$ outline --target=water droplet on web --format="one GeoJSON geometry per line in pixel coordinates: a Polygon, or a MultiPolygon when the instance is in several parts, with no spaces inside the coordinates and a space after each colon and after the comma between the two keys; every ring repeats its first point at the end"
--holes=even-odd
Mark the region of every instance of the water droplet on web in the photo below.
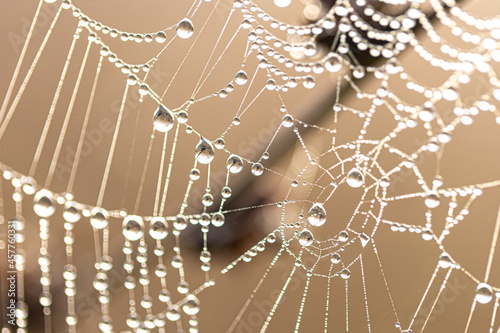
{"type": "Polygon", "coordinates": [[[154,114],[153,119],[154,127],[156,130],[164,133],[168,131],[173,127],[174,121],[174,117],[171,111],[162,105],[160,104],[154,114]]]}
{"type": "Polygon", "coordinates": [[[200,254],[200,261],[205,262],[209,262],[211,259],[211,253],[208,251],[202,251],[200,254]]]}
{"type": "Polygon", "coordinates": [[[264,171],[262,164],[258,163],[254,163],[252,166],[251,171],[253,175],[258,176],[262,175],[264,171]]]}
{"type": "Polygon", "coordinates": [[[51,216],[55,213],[54,198],[53,193],[47,190],[43,189],[35,194],[34,201],[34,210],[37,215],[43,218],[46,218],[51,216]]]}
{"type": "Polygon", "coordinates": [[[226,186],[222,188],[221,193],[222,197],[225,198],[229,198],[231,196],[232,192],[231,188],[230,188],[226,186]]]}
{"type": "Polygon", "coordinates": [[[79,210],[76,206],[75,202],[71,201],[67,201],[64,206],[63,217],[66,221],[71,223],[75,223],[79,221],[81,217],[81,214],[79,210]]]}
{"type": "Polygon", "coordinates": [[[107,211],[105,209],[98,207],[92,208],[90,220],[92,226],[97,229],[101,229],[105,228],[108,224],[109,215],[107,211]]]}
{"type": "Polygon", "coordinates": [[[437,192],[432,192],[428,194],[425,200],[425,205],[429,208],[435,208],[439,206],[440,202],[440,200],[439,196],[437,192]]]}
{"type": "Polygon", "coordinates": [[[230,173],[238,173],[242,170],[243,166],[243,162],[241,158],[239,156],[232,154],[228,159],[226,165],[227,163],[227,168],[230,173]]]}
{"type": "Polygon", "coordinates": [[[214,158],[214,149],[211,143],[207,141],[202,137],[201,137],[195,151],[195,156],[198,162],[202,164],[209,164],[214,158]]]}
{"type": "Polygon", "coordinates": [[[363,66],[356,66],[353,71],[353,77],[359,79],[363,78],[365,75],[365,70],[363,66]]]}
{"type": "Polygon", "coordinates": [[[490,285],[486,283],[479,283],[477,288],[476,291],[475,297],[476,301],[482,304],[486,304],[490,302],[491,301],[493,297],[493,293],[492,289],[490,285]]]}
{"type": "Polygon", "coordinates": [[[225,146],[225,142],[223,138],[219,138],[217,139],[216,139],[215,143],[215,147],[218,149],[223,149],[225,146]]]}
{"type": "Polygon", "coordinates": [[[207,207],[212,206],[214,202],[214,200],[213,195],[212,195],[209,193],[205,193],[202,198],[202,204],[207,207]]]}
{"type": "Polygon", "coordinates": [[[149,229],[149,233],[152,238],[156,240],[160,240],[165,239],[168,234],[168,230],[165,218],[161,217],[153,217],[150,223],[149,229]]]}
{"type": "Polygon", "coordinates": [[[274,0],[274,4],[278,7],[283,8],[288,7],[291,3],[292,0],[274,0]]]}
{"type": "Polygon", "coordinates": [[[364,233],[362,231],[359,236],[362,246],[365,247],[368,243],[370,241],[370,237],[364,233]]]}
{"type": "Polygon", "coordinates": [[[193,168],[192,170],[191,168],[190,175],[190,179],[193,180],[198,180],[200,177],[200,173],[198,169],[197,168],[193,168]]]}
{"type": "Polygon", "coordinates": [[[347,176],[347,184],[353,188],[357,188],[361,187],[364,183],[364,176],[359,169],[355,168],[354,168],[350,170],[347,176]]]}
{"type": "Polygon", "coordinates": [[[134,215],[130,215],[126,217],[125,218],[122,225],[122,231],[125,238],[132,241],[136,241],[140,239],[141,238],[143,234],[144,224],[142,218],[139,216],[134,215]]]}
{"type": "Polygon", "coordinates": [[[310,224],[317,227],[322,226],[326,221],[327,214],[322,204],[320,203],[314,203],[312,207],[310,209],[308,213],[307,219],[310,224]]]}
{"type": "Polygon", "coordinates": [[[424,106],[420,111],[418,114],[419,118],[423,121],[425,122],[429,122],[433,120],[435,117],[435,112],[431,106],[424,106]]]}
{"type": "Polygon", "coordinates": [[[427,241],[429,241],[433,239],[433,235],[432,231],[431,231],[427,229],[422,232],[422,238],[427,241]]]}
{"type": "Polygon", "coordinates": [[[439,258],[439,262],[438,262],[440,267],[445,269],[449,268],[452,264],[452,261],[448,253],[447,252],[443,252],[439,258]]]}
{"type": "Polygon", "coordinates": [[[166,317],[171,321],[175,321],[179,320],[181,315],[180,316],[179,308],[177,305],[173,304],[168,307],[166,313],[166,317]]]}
{"type": "Polygon", "coordinates": [[[93,281],[93,285],[95,289],[99,291],[103,291],[107,289],[108,287],[108,279],[107,274],[103,273],[99,272],[101,273],[97,273],[93,281]]]}
{"type": "Polygon", "coordinates": [[[325,60],[325,67],[327,71],[334,73],[338,72],[341,68],[342,66],[341,59],[339,55],[335,53],[330,53],[325,60]]]}
{"type": "Polygon", "coordinates": [[[241,70],[237,72],[235,76],[235,83],[239,85],[243,85],[247,83],[248,79],[246,72],[242,70],[241,70]]]}
{"type": "Polygon", "coordinates": [[[186,300],[182,306],[183,311],[188,315],[192,316],[196,315],[199,311],[200,310],[200,306],[199,301],[197,297],[193,295],[189,295],[186,299],[186,300]]]}
{"type": "Polygon", "coordinates": [[[164,43],[166,40],[166,36],[165,32],[161,31],[156,33],[155,38],[156,42],[160,43],[164,43]]]}
{"type": "Polygon", "coordinates": [[[233,125],[237,126],[241,124],[241,119],[238,117],[234,117],[232,123],[233,125]]]}
{"type": "Polygon", "coordinates": [[[176,29],[177,35],[181,38],[185,39],[189,38],[193,35],[194,31],[194,27],[191,20],[187,18],[185,18],[179,22],[176,29]]]}
{"type": "Polygon", "coordinates": [[[349,238],[349,234],[345,231],[341,231],[338,236],[338,240],[342,242],[347,242],[349,238]]]}
{"type": "Polygon", "coordinates": [[[314,239],[313,235],[308,229],[304,229],[299,235],[298,237],[299,243],[303,246],[309,246],[313,243],[314,239]]]}
{"type": "Polygon", "coordinates": [[[351,274],[349,270],[350,269],[345,268],[340,272],[340,276],[344,279],[349,279],[349,278],[351,274]]]}
{"type": "Polygon", "coordinates": [[[340,254],[336,253],[333,253],[331,257],[331,261],[333,264],[337,264],[341,261],[341,257],[340,254]]]}
{"type": "Polygon", "coordinates": [[[288,128],[292,127],[294,123],[294,119],[291,115],[287,114],[283,116],[282,121],[282,125],[287,128],[288,128]]]}
{"type": "Polygon", "coordinates": [[[381,187],[385,188],[389,187],[390,183],[390,179],[387,177],[385,176],[381,178],[379,183],[381,187]]]}

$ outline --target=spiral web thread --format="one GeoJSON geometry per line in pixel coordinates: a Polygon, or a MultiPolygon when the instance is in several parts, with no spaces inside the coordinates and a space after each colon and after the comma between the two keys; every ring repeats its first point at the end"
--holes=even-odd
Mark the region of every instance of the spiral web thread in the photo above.
{"type": "MultiPolygon", "coordinates": [[[[12,197],[2,197],[3,252],[9,254],[9,230],[16,230],[16,263],[8,269],[17,275],[17,332],[26,332],[29,321],[24,285],[27,257],[31,251],[24,251],[27,208],[32,203],[22,195],[34,196],[34,209],[39,218],[39,264],[42,289],[39,301],[43,308],[44,332],[54,331],[53,293],[50,275],[62,274],[65,283],[66,331],[76,332],[79,325],[76,269],[85,270],[73,256],[73,246],[80,241],[74,227],[92,229],[96,269],[94,281],[82,281],[97,290],[101,319],[93,327],[104,332],[127,329],[135,332],[198,331],[203,327],[196,316],[203,307],[203,293],[210,288],[224,288],[216,283],[236,268],[249,269],[262,254],[274,252],[261,277],[233,318],[226,321],[227,332],[238,332],[254,301],[259,298],[270,277],[279,268],[286,272],[263,319],[251,332],[283,331],[273,324],[289,293],[298,297],[293,318],[288,318],[286,332],[312,331],[303,323],[315,308],[323,318],[314,331],[430,331],[433,313],[454,277],[461,276],[474,285],[465,302],[467,315],[457,326],[465,332],[500,332],[499,297],[497,242],[500,229],[500,213],[483,219],[488,252],[481,273],[460,262],[446,241],[464,224],[471,223],[468,215],[478,200],[488,200],[498,206],[496,190],[500,182],[495,176],[479,183],[463,184],[447,175],[445,152],[456,132],[469,134],[477,123],[499,121],[500,84],[496,75],[496,62],[500,61],[500,19],[474,17],[453,1],[379,1],[373,5],[363,0],[337,2],[313,23],[301,26],[276,20],[255,2],[234,0],[217,31],[209,25],[227,4],[221,0],[193,2],[182,20],[157,33],[124,32],[96,21],[68,0],[40,2],[0,111],[0,139],[5,146],[14,144],[8,134],[12,124],[29,116],[19,102],[30,97],[26,92],[61,17],[74,16],[76,26],[56,88],[29,167],[0,164],[5,179],[1,185],[12,197]],[[386,266],[383,248],[398,252],[400,246],[390,240],[409,234],[419,247],[433,247],[437,255],[424,261],[432,263],[423,288],[412,304],[411,313],[402,315],[386,266]],[[89,121],[99,107],[94,98],[107,88],[99,85],[103,70],[120,72],[124,87],[102,170],[78,169],[89,121]],[[269,214],[273,231],[217,273],[212,267],[208,236],[236,214],[262,210],[269,214]],[[282,120],[256,157],[237,153],[232,142],[263,97],[269,98],[282,113],[282,120]],[[266,203],[228,208],[233,180],[238,174],[282,184],[266,203]],[[321,119],[308,124],[306,113],[297,114],[288,97],[296,89],[306,96],[323,83],[333,80],[334,106],[321,119]],[[184,103],[173,109],[166,98],[197,51],[207,59],[184,103]],[[212,138],[201,124],[192,125],[198,115],[195,107],[226,99],[230,105],[220,122],[230,124],[212,138]],[[156,43],[162,46],[156,55],[142,64],[129,64],[105,42],[109,38],[125,43],[156,43]],[[123,282],[128,292],[128,316],[123,322],[114,319],[109,276],[114,269],[127,272],[123,282]],[[184,264],[182,233],[195,229],[202,232],[201,270],[191,276],[184,264]],[[61,192],[53,183],[65,139],[75,137],[75,157],[61,192]],[[188,45],[168,79],[154,87],[149,76],[170,52],[176,52],[180,42],[188,45]],[[122,195],[129,209],[110,209],[105,205],[111,178],[122,176],[129,189],[122,195]],[[271,165],[273,148],[284,141],[295,142],[296,169],[271,165]],[[63,212],[65,263],[60,267],[51,262],[52,244],[60,205],[63,212]],[[31,36],[42,7],[57,6],[53,20],[38,48],[31,36]],[[430,70],[447,77],[435,86],[423,84],[402,51],[415,57],[430,70]],[[77,178],[96,177],[100,185],[94,202],[78,202],[77,178]],[[355,196],[355,207],[344,223],[336,220],[332,202],[342,195],[355,196]],[[162,113],[148,133],[140,133],[141,114],[148,111],[147,103],[160,104],[162,113]],[[238,49],[242,68],[235,76],[225,72],[225,56],[238,49]],[[131,150],[124,176],[111,166],[118,153],[131,150]],[[177,172],[179,154],[191,150],[192,170],[177,172]],[[478,82],[487,82],[484,92],[472,99],[461,93],[478,82]],[[127,102],[137,90],[140,98],[133,117],[127,119],[127,102]],[[126,123],[135,124],[131,143],[121,144],[126,123]],[[122,242],[124,262],[116,260],[109,244],[122,242]],[[198,50],[198,45],[206,35],[215,36],[213,48],[198,50]],[[147,206],[143,202],[149,178],[157,185],[147,206]],[[364,53],[382,60],[365,66],[357,55],[364,53]],[[46,155],[50,162],[46,177],[39,176],[39,165],[46,155]],[[362,79],[369,76],[377,84],[375,91],[365,91],[362,79]],[[140,151],[143,168],[133,169],[131,159],[140,151]],[[334,42],[325,49],[318,41],[328,32],[334,42]],[[386,298],[371,299],[371,288],[382,289],[386,298]],[[385,15],[383,4],[399,8],[398,15],[385,15]],[[302,276],[299,292],[289,291],[296,276],[302,276]],[[348,89],[356,95],[354,103],[340,95],[348,89]],[[184,193],[171,192],[172,184],[182,182],[184,193]],[[75,108],[79,95],[86,95],[84,108],[75,108]],[[169,201],[179,202],[179,209],[171,216],[169,201]],[[68,82],[67,75],[78,65],[76,80],[68,82]],[[209,81],[217,73],[230,83],[209,81]],[[36,49],[31,65],[25,56],[30,49],[36,49]],[[239,100],[231,102],[233,91],[243,90],[239,100]],[[84,87],[79,85],[86,74],[93,83],[84,87]],[[58,133],[55,145],[47,138],[51,131],[58,133]],[[193,188],[202,188],[202,199],[192,194],[193,188]],[[113,227],[122,223],[123,233],[118,236],[113,227]],[[215,175],[223,173],[224,182],[214,183],[215,175]],[[63,122],[52,122],[58,113],[63,114],[63,122]],[[403,213],[409,207],[420,207],[420,211],[403,213]],[[387,310],[381,321],[377,307],[387,310]],[[393,209],[404,207],[399,219],[393,209]],[[73,122],[80,130],[67,132],[73,122]],[[131,185],[132,174],[137,175],[138,183],[131,185]],[[322,299],[311,293],[319,287],[322,299]],[[321,229],[335,223],[334,231],[321,229]],[[186,138],[196,136],[197,146],[186,138]],[[431,307],[422,315],[424,302],[431,307]],[[13,188],[5,189],[8,180],[13,188]]],[[[5,329],[15,331],[3,317],[5,329]]],[[[279,7],[287,1],[275,1],[279,7]]]]}

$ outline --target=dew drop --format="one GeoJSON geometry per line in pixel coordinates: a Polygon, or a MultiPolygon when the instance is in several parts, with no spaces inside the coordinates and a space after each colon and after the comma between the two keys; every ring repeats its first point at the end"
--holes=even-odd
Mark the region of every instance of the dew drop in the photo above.
{"type": "Polygon", "coordinates": [[[364,233],[362,231],[359,236],[362,246],[365,247],[368,243],[370,241],[370,237],[364,233]]]}
{"type": "Polygon", "coordinates": [[[479,283],[478,288],[477,286],[475,297],[476,301],[482,304],[486,304],[488,303],[492,300],[493,296],[493,292],[491,286],[486,283],[479,283]]]}
{"type": "Polygon", "coordinates": [[[186,299],[186,300],[182,306],[183,311],[188,315],[192,316],[196,315],[199,311],[200,309],[200,305],[199,301],[197,297],[193,295],[189,295],[186,299]]]}
{"type": "Polygon", "coordinates": [[[99,272],[101,273],[97,273],[93,281],[93,285],[95,289],[99,291],[103,291],[107,289],[108,287],[108,279],[107,274],[99,272]]]}
{"type": "Polygon", "coordinates": [[[327,214],[322,204],[320,203],[314,203],[312,207],[310,209],[308,213],[307,219],[310,224],[317,227],[322,226],[326,221],[327,214]]]}
{"type": "Polygon", "coordinates": [[[237,72],[235,76],[235,80],[236,84],[240,85],[244,85],[247,83],[248,79],[246,72],[242,70],[241,70],[237,72]]]}
{"type": "Polygon", "coordinates": [[[251,168],[251,171],[253,175],[258,176],[262,175],[264,171],[262,164],[258,163],[254,163],[251,168]]]}
{"type": "Polygon", "coordinates": [[[202,198],[202,204],[207,207],[212,206],[214,202],[214,200],[213,195],[209,193],[205,193],[202,198]]]}
{"type": "Polygon", "coordinates": [[[214,158],[214,149],[211,143],[207,141],[202,137],[201,137],[195,151],[195,156],[198,162],[202,164],[209,164],[214,158]]]}
{"type": "Polygon", "coordinates": [[[226,186],[222,188],[221,192],[221,196],[224,198],[229,198],[231,196],[232,192],[231,188],[226,186]]]}
{"type": "Polygon", "coordinates": [[[340,272],[340,276],[344,279],[349,279],[349,278],[351,274],[349,270],[350,269],[345,268],[340,272]]]}
{"type": "Polygon", "coordinates": [[[43,189],[35,194],[34,199],[34,210],[37,215],[43,218],[49,217],[53,215],[55,211],[54,202],[54,198],[53,193],[47,190],[43,189]]]}
{"type": "Polygon", "coordinates": [[[97,229],[104,229],[108,224],[109,215],[107,211],[104,209],[100,207],[96,207],[92,209],[91,214],[90,221],[92,226],[97,229]]]}
{"type": "Polygon", "coordinates": [[[193,35],[194,31],[194,28],[191,20],[187,18],[185,18],[179,22],[176,29],[176,32],[179,37],[185,39],[189,38],[193,35]]]}
{"type": "Polygon", "coordinates": [[[338,236],[338,240],[342,242],[347,242],[349,238],[349,234],[345,231],[341,231],[338,236]]]}
{"type": "Polygon", "coordinates": [[[364,176],[359,169],[355,168],[354,168],[350,170],[347,176],[347,184],[353,188],[357,188],[361,187],[364,183],[364,176]]]}
{"type": "Polygon", "coordinates": [[[239,156],[232,154],[228,159],[226,163],[227,167],[227,170],[231,173],[240,173],[243,167],[243,162],[241,158],[239,156]]]}
{"type": "Polygon", "coordinates": [[[308,229],[304,229],[299,235],[298,237],[299,243],[303,246],[309,246],[313,243],[314,239],[313,235],[308,229]]]}
{"type": "Polygon", "coordinates": [[[387,177],[385,176],[381,178],[379,183],[381,187],[385,188],[389,187],[390,183],[390,179],[387,177]]]}
{"type": "Polygon", "coordinates": [[[168,234],[168,229],[165,218],[161,217],[153,217],[150,223],[149,229],[149,233],[152,238],[156,240],[160,240],[165,239],[168,234]]]}
{"type": "Polygon", "coordinates": [[[154,127],[157,131],[162,132],[164,133],[168,131],[173,127],[174,121],[174,117],[171,111],[162,105],[160,104],[154,114],[153,119],[154,127]]]}
{"type": "Polygon", "coordinates": [[[200,173],[198,169],[197,168],[193,168],[190,172],[190,176],[189,174],[191,180],[198,180],[200,177],[200,173]]]}
{"type": "Polygon", "coordinates": [[[180,316],[179,308],[177,305],[173,304],[168,307],[166,313],[166,317],[171,321],[175,321],[179,320],[181,315],[180,316]]]}
{"type": "Polygon", "coordinates": [[[449,268],[452,264],[452,261],[448,253],[444,252],[443,252],[439,258],[439,262],[438,262],[440,267],[445,269],[449,268]]]}
{"type": "Polygon", "coordinates": [[[215,143],[215,147],[218,149],[223,149],[225,146],[225,142],[223,138],[219,138],[217,139],[216,139],[215,143]]]}
{"type": "Polygon", "coordinates": [[[294,118],[289,114],[287,114],[283,116],[282,121],[282,125],[287,128],[288,128],[292,127],[294,123],[294,118]]]}
{"type": "Polygon", "coordinates": [[[333,264],[337,264],[341,261],[341,257],[340,254],[336,253],[333,253],[331,257],[331,261],[333,264]]]}
{"type": "Polygon", "coordinates": [[[274,0],[274,4],[278,7],[283,8],[288,7],[291,3],[292,0],[274,0]]]}
{"type": "Polygon", "coordinates": [[[437,192],[430,192],[425,199],[425,205],[429,208],[434,208],[438,207],[440,203],[440,199],[439,196],[437,192]]]}
{"type": "Polygon", "coordinates": [[[161,31],[156,33],[155,38],[156,42],[160,43],[164,43],[166,40],[166,36],[165,32],[161,31]]]}
{"type": "Polygon", "coordinates": [[[64,220],[71,223],[75,223],[79,221],[81,217],[81,214],[79,210],[76,206],[76,203],[72,201],[67,201],[64,206],[63,216],[64,220]]]}
{"type": "Polygon", "coordinates": [[[423,121],[425,122],[429,122],[433,120],[435,117],[435,112],[432,107],[426,106],[424,106],[420,111],[418,114],[419,118],[423,121]]]}
{"type": "Polygon", "coordinates": [[[338,72],[341,69],[342,65],[340,56],[335,53],[330,53],[325,60],[325,67],[327,71],[334,73],[338,72]]]}
{"type": "Polygon", "coordinates": [[[140,239],[143,235],[144,231],[144,225],[142,217],[134,215],[130,215],[126,217],[125,218],[122,225],[122,231],[125,238],[132,241],[136,241],[140,239]]]}

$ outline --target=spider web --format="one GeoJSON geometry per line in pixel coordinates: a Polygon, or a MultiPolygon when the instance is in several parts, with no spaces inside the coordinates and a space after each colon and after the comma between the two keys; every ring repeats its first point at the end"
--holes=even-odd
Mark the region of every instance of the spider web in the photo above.
{"type": "MultiPolygon", "coordinates": [[[[100,4],[40,1],[32,23],[24,36],[7,35],[19,53],[2,70],[14,75],[4,83],[6,95],[0,111],[0,138],[2,145],[2,267],[2,307],[4,331],[52,331],[217,332],[386,332],[500,332],[497,314],[500,298],[498,260],[495,254],[499,232],[497,156],[500,88],[496,74],[500,20],[472,15],[453,1],[336,1],[331,9],[315,1],[301,3],[218,0],[178,4],[151,3],[151,7],[129,3],[135,19],[125,20],[119,15],[104,23],[100,4]],[[152,11],[168,8],[161,24],[146,16],[152,11]],[[15,326],[9,316],[11,299],[16,303],[15,326]],[[291,22],[301,12],[314,23],[291,22]]],[[[125,13],[124,4],[110,4],[110,8],[125,13]]]]}

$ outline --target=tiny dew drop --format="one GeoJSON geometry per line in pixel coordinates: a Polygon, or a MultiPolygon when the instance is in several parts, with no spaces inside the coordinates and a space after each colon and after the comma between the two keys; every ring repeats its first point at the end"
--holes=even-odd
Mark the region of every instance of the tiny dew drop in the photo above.
{"type": "Polygon", "coordinates": [[[240,173],[243,168],[243,162],[241,158],[239,156],[232,154],[228,159],[226,163],[227,167],[227,170],[231,173],[240,173]]]}
{"type": "Polygon", "coordinates": [[[235,83],[239,85],[244,85],[247,83],[248,79],[246,72],[242,70],[241,70],[237,72],[235,76],[235,83]]]}

